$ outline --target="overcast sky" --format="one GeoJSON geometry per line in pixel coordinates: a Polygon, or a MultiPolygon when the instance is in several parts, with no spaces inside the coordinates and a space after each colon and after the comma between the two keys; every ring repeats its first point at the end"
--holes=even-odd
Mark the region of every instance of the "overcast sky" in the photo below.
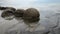
{"type": "Polygon", "coordinates": [[[24,8],[29,7],[41,7],[54,6],[60,6],[60,0],[0,0],[0,5],[3,6],[8,6],[19,7],[17,8],[22,7],[24,8]]]}

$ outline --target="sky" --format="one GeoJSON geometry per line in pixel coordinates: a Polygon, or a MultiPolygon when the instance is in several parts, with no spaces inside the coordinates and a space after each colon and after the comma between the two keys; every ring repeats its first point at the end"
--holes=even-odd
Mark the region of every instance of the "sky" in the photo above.
{"type": "Polygon", "coordinates": [[[41,7],[54,6],[60,6],[60,0],[0,0],[0,5],[3,6],[8,6],[19,7],[17,8],[21,7],[23,8],[26,7],[24,8],[29,7],[41,7]]]}

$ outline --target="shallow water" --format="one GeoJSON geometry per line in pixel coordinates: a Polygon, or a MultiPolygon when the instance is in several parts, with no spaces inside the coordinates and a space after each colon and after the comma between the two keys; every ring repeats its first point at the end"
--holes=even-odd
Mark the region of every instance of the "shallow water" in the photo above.
{"type": "MultiPolygon", "coordinates": [[[[56,25],[58,20],[58,18],[60,18],[60,15],[56,16],[56,13],[58,14],[58,12],[57,12],[52,11],[54,12],[50,11],[45,10],[46,11],[41,10],[40,13],[40,17],[42,19],[38,22],[42,24],[35,30],[38,31],[46,31],[51,28],[48,27],[52,27],[56,25]],[[41,25],[42,25],[42,26],[41,27],[41,25]],[[41,28],[43,29],[40,29],[41,28]]],[[[1,16],[2,11],[0,11],[0,34],[5,34],[5,32],[9,32],[13,31],[17,30],[15,31],[23,30],[27,27],[26,26],[23,22],[24,21],[18,21],[15,19],[8,21],[10,20],[4,20],[1,16]]],[[[58,28],[60,26],[59,24],[58,28]]],[[[60,24],[60,21],[59,22],[60,24]]],[[[59,19],[59,20],[60,20],[60,19],[59,19]]]]}

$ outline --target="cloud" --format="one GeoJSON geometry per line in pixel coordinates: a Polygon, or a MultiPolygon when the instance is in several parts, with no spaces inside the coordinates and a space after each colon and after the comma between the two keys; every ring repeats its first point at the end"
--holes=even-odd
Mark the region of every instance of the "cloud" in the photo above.
{"type": "Polygon", "coordinates": [[[39,0],[34,3],[60,3],[60,0],[39,0]]]}
{"type": "Polygon", "coordinates": [[[9,4],[13,5],[11,4],[16,5],[21,5],[30,4],[35,1],[37,0],[3,0],[5,1],[2,0],[1,3],[5,4],[9,4]]]}
{"type": "MultiPolygon", "coordinates": [[[[55,6],[60,6],[60,3],[58,3],[59,2],[60,0],[0,0],[0,5],[3,6],[10,6],[20,8],[24,8],[33,7],[40,8],[44,9],[42,8],[47,9],[52,8],[52,5],[54,7],[55,6]],[[57,2],[57,3],[54,3],[55,2],[57,2]],[[51,2],[52,2],[53,2],[52,4],[51,2]]],[[[58,8],[59,8],[60,7],[58,7],[58,8]]]]}
{"type": "Polygon", "coordinates": [[[21,7],[26,7],[34,5],[32,3],[38,0],[0,0],[0,4],[2,4],[2,6],[10,6],[21,7]]]}

